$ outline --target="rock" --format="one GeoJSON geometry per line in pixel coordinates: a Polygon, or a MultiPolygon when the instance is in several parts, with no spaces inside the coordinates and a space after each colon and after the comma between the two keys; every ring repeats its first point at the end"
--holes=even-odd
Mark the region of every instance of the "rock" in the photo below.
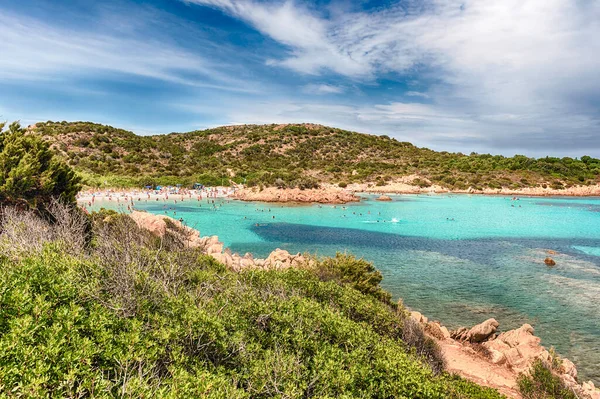
{"type": "Polygon", "coordinates": [[[444,326],[442,326],[444,325],[440,326],[440,330],[441,330],[445,340],[450,338],[450,333],[448,329],[444,326]]]}
{"type": "Polygon", "coordinates": [[[490,360],[492,363],[500,365],[506,363],[507,360],[505,354],[497,350],[493,349],[488,349],[490,360]]]}
{"type": "Polygon", "coordinates": [[[237,190],[232,197],[245,201],[283,202],[321,203],[336,204],[359,201],[361,199],[352,193],[342,189],[333,187],[317,189],[308,189],[302,190],[298,188],[288,189],[281,189],[273,187],[268,187],[261,191],[257,192],[246,188],[237,190]]]}
{"type": "MultiPolygon", "coordinates": [[[[529,370],[531,366],[536,359],[541,359],[545,361],[549,361],[550,355],[540,344],[540,338],[533,335],[534,331],[533,327],[527,323],[520,327],[521,328],[501,333],[496,339],[485,342],[482,345],[492,353],[495,351],[504,355],[506,363],[518,373],[529,370]]],[[[496,355],[499,360],[501,355],[496,355]]]]}
{"type": "Polygon", "coordinates": [[[556,264],[556,262],[550,257],[546,257],[544,261],[544,263],[548,266],[555,266],[556,264]]]}
{"type": "Polygon", "coordinates": [[[445,339],[444,334],[442,331],[442,327],[439,322],[433,321],[428,322],[430,323],[425,324],[425,332],[426,332],[433,337],[438,340],[442,341],[445,339]]]}
{"type": "Polygon", "coordinates": [[[582,389],[585,395],[592,399],[600,399],[600,391],[596,389],[593,382],[592,381],[588,381],[588,382],[582,384],[582,389]]]}
{"type": "Polygon", "coordinates": [[[577,370],[573,362],[572,363],[569,359],[563,358],[562,363],[560,367],[560,371],[564,374],[568,375],[574,378],[575,380],[577,377],[577,370]]]}
{"type": "Polygon", "coordinates": [[[452,338],[458,341],[462,341],[466,340],[468,331],[469,331],[466,327],[461,327],[456,330],[451,331],[450,333],[452,338]]]}
{"type": "Polygon", "coordinates": [[[557,253],[556,251],[552,250],[547,250],[546,252],[550,255],[556,255],[557,253]]]}
{"type": "Polygon", "coordinates": [[[376,199],[378,200],[376,201],[392,201],[392,198],[386,195],[382,195],[376,199]]]}
{"type": "Polygon", "coordinates": [[[491,318],[471,328],[468,333],[468,339],[470,342],[477,343],[483,342],[493,334],[495,333],[499,324],[495,319],[491,318]]]}
{"type": "Polygon", "coordinates": [[[450,338],[450,334],[446,328],[447,327],[441,326],[439,322],[431,321],[433,322],[428,322],[425,326],[425,331],[431,335],[432,336],[439,340],[444,340],[450,338]]]}
{"type": "Polygon", "coordinates": [[[417,311],[411,311],[410,313],[410,317],[419,323],[426,324],[428,321],[427,317],[426,317],[419,312],[417,311]]]}

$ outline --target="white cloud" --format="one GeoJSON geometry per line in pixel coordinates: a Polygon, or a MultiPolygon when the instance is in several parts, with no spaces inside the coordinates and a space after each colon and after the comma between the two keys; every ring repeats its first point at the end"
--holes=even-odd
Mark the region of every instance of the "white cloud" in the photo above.
{"type": "Polygon", "coordinates": [[[184,50],[170,43],[157,41],[150,38],[128,37],[112,33],[94,33],[57,27],[43,23],[36,19],[2,13],[0,19],[0,80],[9,81],[54,81],[71,80],[74,76],[97,75],[101,73],[123,73],[142,77],[158,79],[180,84],[221,90],[244,91],[251,91],[250,86],[221,72],[222,68],[212,64],[196,54],[184,50]]]}
{"type": "Polygon", "coordinates": [[[409,91],[404,93],[406,96],[417,97],[427,98],[431,97],[426,93],[413,91],[409,91]]]}
{"type": "Polygon", "coordinates": [[[338,86],[326,84],[311,84],[304,86],[303,91],[310,94],[319,94],[323,95],[330,94],[340,94],[344,92],[345,88],[341,86],[338,86]]]}
{"type": "MultiPolygon", "coordinates": [[[[364,83],[388,73],[437,82],[422,92],[409,91],[404,95],[428,98],[432,111],[418,118],[470,120],[484,138],[501,141],[508,138],[514,141],[521,140],[518,135],[563,135],[566,131],[577,141],[589,143],[589,133],[600,129],[597,104],[600,98],[600,1],[538,0],[408,0],[371,12],[344,12],[325,15],[298,2],[203,0],[187,1],[216,7],[248,23],[289,49],[289,56],[276,60],[270,59],[269,64],[288,68],[301,73],[319,74],[327,70],[364,83]]],[[[402,110],[397,110],[400,119],[408,118],[402,110]]],[[[463,131],[458,129],[455,134],[462,137],[463,131]]],[[[535,146],[543,141],[538,136],[535,146]]],[[[596,142],[594,147],[600,150],[600,143],[596,142]]]]}

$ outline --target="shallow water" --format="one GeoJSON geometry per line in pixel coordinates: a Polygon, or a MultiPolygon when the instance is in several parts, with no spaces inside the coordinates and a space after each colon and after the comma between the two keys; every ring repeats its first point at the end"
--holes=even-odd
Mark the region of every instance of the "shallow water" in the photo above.
{"type": "Polygon", "coordinates": [[[337,251],[347,251],[373,262],[384,275],[383,286],[408,306],[452,327],[477,323],[494,316],[503,330],[515,328],[524,323],[532,324],[546,347],[555,346],[558,352],[576,362],[581,377],[600,383],[600,198],[524,198],[514,201],[506,197],[456,195],[395,195],[392,202],[377,202],[369,195],[360,203],[343,206],[319,205],[292,206],[219,200],[214,204],[187,199],[183,202],[136,201],[136,208],[184,219],[185,223],[200,230],[203,235],[216,235],[234,251],[264,256],[277,247],[294,252],[308,252],[331,256],[337,251]],[[558,252],[555,267],[548,268],[543,261],[550,249],[558,252]]]}

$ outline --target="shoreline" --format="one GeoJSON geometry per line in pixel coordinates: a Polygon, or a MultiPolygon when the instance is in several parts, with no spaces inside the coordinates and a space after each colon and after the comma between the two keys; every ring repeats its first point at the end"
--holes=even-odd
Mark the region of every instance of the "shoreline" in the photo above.
{"type": "MultiPolygon", "coordinates": [[[[501,331],[496,319],[489,319],[470,328],[460,327],[451,331],[439,321],[432,321],[418,311],[411,311],[407,308],[407,316],[419,324],[426,334],[438,344],[447,362],[446,370],[481,385],[493,388],[510,398],[522,398],[516,383],[521,372],[526,372],[537,359],[552,363],[554,352],[541,345],[541,339],[534,334],[534,328],[527,323],[516,329],[501,331]]],[[[169,220],[182,230],[190,247],[196,247],[234,271],[241,272],[248,270],[279,270],[294,267],[304,267],[312,262],[312,258],[299,254],[291,254],[286,250],[276,249],[263,259],[256,258],[250,253],[240,255],[233,253],[220,242],[218,236],[208,236],[202,237],[199,230],[186,226],[168,216],[136,211],[131,216],[141,228],[149,230],[158,235],[164,234],[169,225],[164,221],[169,220]]],[[[565,358],[560,358],[562,362],[554,371],[564,383],[584,398],[593,399],[600,399],[600,390],[596,389],[592,381],[583,382],[578,379],[576,364],[565,358]]]]}
{"type": "MultiPolygon", "coordinates": [[[[435,185],[428,187],[422,187],[409,184],[409,183],[398,182],[382,186],[377,186],[367,183],[357,183],[348,185],[345,189],[358,193],[360,192],[378,194],[447,194],[466,195],[515,196],[544,197],[600,197],[600,184],[585,186],[574,186],[569,188],[561,189],[544,188],[540,186],[517,189],[507,189],[509,188],[476,190],[471,188],[463,190],[451,190],[441,186],[435,185]]],[[[337,186],[329,185],[331,188],[337,186]]]]}
{"type": "Polygon", "coordinates": [[[370,186],[364,183],[351,185],[343,189],[333,185],[324,185],[319,189],[282,189],[271,187],[260,190],[255,187],[251,188],[214,187],[195,190],[181,189],[168,190],[126,189],[83,190],[77,194],[77,202],[86,206],[92,206],[97,201],[112,201],[123,204],[132,204],[142,200],[161,201],[199,201],[219,199],[228,199],[251,202],[260,202],[296,205],[325,204],[337,205],[363,201],[362,195],[379,195],[383,197],[390,195],[462,195],[505,196],[551,198],[589,198],[600,197],[600,185],[588,186],[579,186],[561,190],[537,188],[510,190],[506,189],[477,191],[471,190],[450,190],[436,186],[425,188],[399,183],[383,186],[370,186]]]}

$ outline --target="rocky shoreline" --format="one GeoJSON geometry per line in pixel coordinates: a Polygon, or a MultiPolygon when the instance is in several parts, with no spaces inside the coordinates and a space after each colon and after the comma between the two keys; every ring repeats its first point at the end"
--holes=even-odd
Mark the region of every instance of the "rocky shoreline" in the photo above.
{"type": "MultiPolygon", "coordinates": [[[[557,363],[555,355],[540,345],[541,339],[534,335],[534,328],[527,323],[514,330],[498,333],[499,323],[494,319],[489,319],[471,328],[461,328],[451,331],[438,321],[429,321],[427,317],[416,311],[412,311],[409,316],[422,327],[425,333],[438,343],[447,362],[447,370],[479,384],[493,388],[510,398],[521,398],[517,385],[517,380],[520,373],[527,372],[537,359],[550,363],[557,363]]],[[[235,271],[258,269],[284,269],[306,265],[312,260],[300,254],[291,254],[287,251],[279,249],[273,250],[266,259],[259,259],[248,253],[242,256],[231,252],[216,236],[202,237],[199,231],[183,225],[182,223],[167,216],[135,211],[130,216],[139,226],[161,237],[169,231],[178,235],[190,248],[198,248],[203,252],[235,271]]],[[[600,392],[591,381],[581,384],[577,379],[577,370],[574,364],[567,359],[562,358],[554,371],[580,398],[600,399],[600,392]]]]}
{"type": "Polygon", "coordinates": [[[546,187],[532,187],[520,189],[492,189],[476,190],[471,188],[466,190],[450,190],[441,186],[433,185],[429,187],[422,187],[405,183],[399,182],[381,186],[365,183],[349,185],[343,189],[335,185],[325,184],[319,189],[283,189],[272,187],[262,189],[256,188],[240,188],[230,197],[244,201],[274,202],[281,203],[306,203],[341,204],[361,201],[360,194],[364,193],[379,194],[378,201],[393,201],[387,194],[455,194],[488,195],[524,196],[545,197],[557,196],[572,197],[600,197],[600,185],[582,186],[576,186],[559,190],[546,187]]]}
{"type": "Polygon", "coordinates": [[[306,189],[302,190],[297,188],[289,189],[281,189],[273,187],[269,187],[261,190],[257,188],[240,188],[230,197],[232,198],[244,201],[277,202],[285,203],[289,202],[302,203],[342,204],[352,202],[357,202],[361,199],[350,191],[334,187],[330,187],[317,189],[306,189]]]}
{"type": "Polygon", "coordinates": [[[498,333],[499,322],[492,318],[470,328],[463,327],[451,332],[438,321],[430,321],[419,312],[413,311],[410,317],[420,324],[428,335],[437,341],[447,361],[447,370],[482,385],[494,388],[508,397],[521,398],[517,384],[519,375],[528,371],[537,359],[545,363],[554,365],[553,371],[579,398],[600,399],[600,392],[591,381],[580,383],[577,378],[578,374],[576,367],[570,360],[558,357],[540,344],[541,339],[534,335],[534,328],[528,324],[524,324],[520,328],[498,333]]]}
{"type": "Polygon", "coordinates": [[[537,196],[541,197],[548,196],[562,196],[569,197],[576,196],[581,197],[592,196],[590,197],[600,196],[600,184],[585,186],[577,186],[561,189],[553,189],[549,187],[545,188],[541,186],[516,189],[510,189],[506,188],[498,189],[493,189],[487,188],[483,190],[478,190],[471,188],[463,190],[453,190],[437,185],[432,185],[428,187],[422,187],[410,184],[410,182],[397,182],[379,186],[367,183],[353,184],[348,185],[345,189],[354,192],[362,192],[382,194],[466,194],[489,195],[531,196],[537,196]]]}

